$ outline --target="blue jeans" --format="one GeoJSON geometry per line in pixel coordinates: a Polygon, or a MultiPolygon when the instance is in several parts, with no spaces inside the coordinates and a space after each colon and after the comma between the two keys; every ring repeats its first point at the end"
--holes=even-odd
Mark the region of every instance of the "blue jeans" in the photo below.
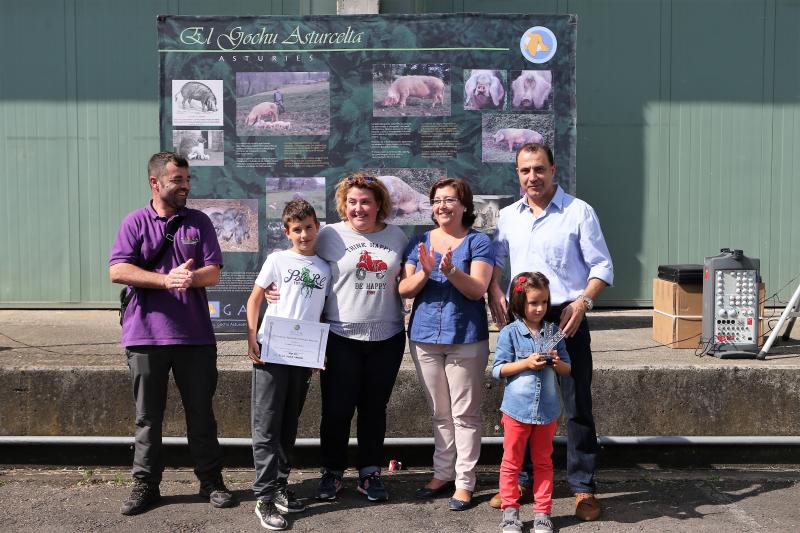
{"type": "MultiPolygon", "coordinates": [[[[599,449],[592,411],[591,384],[593,364],[590,344],[591,340],[587,319],[583,319],[575,336],[566,339],[566,345],[572,364],[571,376],[560,376],[560,385],[564,409],[564,416],[567,427],[567,482],[573,493],[596,493],[596,486],[594,476],[599,449]]],[[[532,484],[532,467],[529,450],[526,449],[524,464],[518,479],[520,486],[531,488],[532,484]]]]}

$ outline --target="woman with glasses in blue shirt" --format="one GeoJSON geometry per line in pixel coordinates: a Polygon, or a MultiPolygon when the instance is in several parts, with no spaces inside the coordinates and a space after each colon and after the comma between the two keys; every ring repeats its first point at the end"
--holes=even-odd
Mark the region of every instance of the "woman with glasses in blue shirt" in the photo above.
{"type": "Polygon", "coordinates": [[[416,492],[419,499],[428,499],[454,489],[447,508],[458,511],[471,507],[476,478],[474,470],[480,454],[482,418],[480,409],[485,371],[489,354],[487,318],[484,297],[490,281],[494,265],[494,254],[490,240],[486,235],[471,228],[475,220],[473,198],[469,185],[461,179],[445,178],[434,184],[429,193],[435,229],[413,237],[406,250],[399,292],[403,298],[415,298],[408,330],[410,351],[431,410],[435,443],[433,478],[416,492]]]}

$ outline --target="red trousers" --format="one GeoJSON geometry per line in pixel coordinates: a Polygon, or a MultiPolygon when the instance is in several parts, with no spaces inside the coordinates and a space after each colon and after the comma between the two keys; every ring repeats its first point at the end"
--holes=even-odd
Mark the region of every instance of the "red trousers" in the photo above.
{"type": "Polygon", "coordinates": [[[553,439],[556,431],[557,421],[542,425],[535,425],[523,423],[503,414],[502,419],[504,430],[503,447],[504,451],[500,468],[500,493],[502,500],[501,508],[514,507],[519,507],[517,501],[520,496],[518,482],[518,477],[523,463],[526,444],[529,442],[533,467],[533,476],[534,512],[539,512],[551,514],[552,506],[553,474],[552,454],[553,448],[553,439]]]}

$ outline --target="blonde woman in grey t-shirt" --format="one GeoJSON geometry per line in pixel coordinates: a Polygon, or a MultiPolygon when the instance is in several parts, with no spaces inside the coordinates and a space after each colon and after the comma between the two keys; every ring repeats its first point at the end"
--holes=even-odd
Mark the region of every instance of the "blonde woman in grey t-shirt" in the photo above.
{"type": "Polygon", "coordinates": [[[358,490],[371,501],[382,501],[389,498],[380,476],[380,465],[385,464],[383,443],[386,425],[386,409],[399,369],[405,346],[404,322],[397,282],[401,270],[402,254],[408,240],[400,228],[383,222],[391,212],[391,200],[386,187],[375,177],[359,173],[346,176],[337,184],[335,199],[341,222],[324,227],[317,238],[317,253],[331,265],[331,293],[324,308],[323,319],[331,325],[326,354],[326,369],[321,374],[322,418],[320,426],[322,471],[317,497],[326,500],[334,500],[342,485],[342,474],[347,465],[347,448],[354,409],[358,411],[357,437],[358,441],[357,466],[359,470],[358,490]]]}
{"type": "MultiPolygon", "coordinates": [[[[405,347],[405,332],[398,286],[403,252],[409,240],[398,226],[385,223],[392,209],[390,196],[386,188],[376,177],[360,173],[346,175],[336,186],[336,206],[341,222],[325,226],[318,235],[316,253],[331,266],[331,291],[324,308],[323,320],[330,323],[325,370],[320,374],[322,407],[320,432],[322,475],[316,497],[321,500],[335,500],[342,487],[342,475],[347,466],[347,450],[352,416],[358,411],[357,436],[358,441],[357,464],[359,471],[358,490],[371,501],[387,501],[388,495],[381,478],[381,465],[385,463],[383,442],[386,428],[386,409],[399,369],[405,347]]],[[[271,302],[276,294],[269,292],[271,302]]]]}

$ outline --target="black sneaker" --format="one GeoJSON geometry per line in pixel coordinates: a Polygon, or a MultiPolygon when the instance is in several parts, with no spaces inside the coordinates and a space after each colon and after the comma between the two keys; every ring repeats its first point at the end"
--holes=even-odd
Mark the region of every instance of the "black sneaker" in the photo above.
{"type": "Polygon", "coordinates": [[[219,473],[214,476],[205,480],[201,481],[199,495],[204,498],[208,499],[213,506],[217,508],[225,508],[233,506],[235,502],[233,495],[227,488],[224,483],[221,473],[219,473]]]}
{"type": "Polygon", "coordinates": [[[341,491],[343,486],[341,477],[329,471],[325,470],[322,474],[318,488],[317,495],[317,500],[334,500],[337,498],[337,494],[341,491]]]}
{"type": "Polygon", "coordinates": [[[130,496],[122,503],[120,511],[122,515],[135,515],[144,512],[161,498],[160,491],[158,484],[150,483],[135,478],[130,496]]]}
{"type": "Polygon", "coordinates": [[[285,518],[281,515],[273,502],[259,499],[256,504],[255,513],[258,517],[262,526],[267,529],[277,531],[287,529],[288,523],[285,518]]]}
{"type": "Polygon", "coordinates": [[[293,491],[289,490],[284,486],[278,488],[275,493],[273,499],[273,503],[278,510],[283,513],[297,513],[305,510],[305,505],[299,501],[293,491]]]}
{"type": "Polygon", "coordinates": [[[388,493],[384,485],[379,472],[375,472],[367,476],[359,479],[358,486],[358,491],[367,496],[367,500],[375,502],[388,500],[388,493]]]}

